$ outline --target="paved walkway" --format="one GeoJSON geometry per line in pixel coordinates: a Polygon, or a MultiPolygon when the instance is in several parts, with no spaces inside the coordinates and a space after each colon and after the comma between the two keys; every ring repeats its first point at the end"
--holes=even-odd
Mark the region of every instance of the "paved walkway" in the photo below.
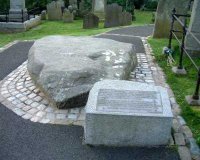
{"type": "MultiPolygon", "coordinates": [[[[91,148],[82,144],[83,138],[83,128],[78,126],[73,126],[57,125],[34,123],[28,120],[25,120],[18,116],[8,109],[2,104],[0,104],[0,160],[22,160],[20,159],[28,160],[80,160],[134,160],[179,160],[178,156],[176,152],[167,148],[115,148],[97,147],[91,148]]],[[[1,80],[7,76],[10,72],[14,70],[27,59],[27,53],[32,44],[31,42],[21,42],[14,45],[0,54],[0,78],[1,80]]],[[[129,27],[109,32],[98,37],[103,37],[134,44],[137,53],[144,53],[144,49],[143,44],[140,38],[133,36],[140,36],[144,37],[150,35],[152,31],[152,26],[147,26],[145,27],[129,27]]]]}

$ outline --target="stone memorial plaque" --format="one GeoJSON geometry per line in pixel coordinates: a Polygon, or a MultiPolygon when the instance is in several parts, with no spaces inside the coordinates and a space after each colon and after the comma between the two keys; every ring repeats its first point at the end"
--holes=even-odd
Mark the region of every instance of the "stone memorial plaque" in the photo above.
{"type": "Polygon", "coordinates": [[[160,93],[153,91],[135,91],[123,90],[125,91],[115,90],[103,89],[99,91],[99,93],[97,103],[97,111],[114,112],[119,112],[124,113],[122,112],[135,113],[152,113],[156,114],[158,113],[162,113],[163,109],[162,111],[161,97],[160,93]]]}
{"type": "Polygon", "coordinates": [[[86,144],[95,145],[118,146],[153,146],[168,145],[169,140],[171,135],[171,131],[172,121],[173,116],[171,111],[171,107],[167,91],[166,89],[159,86],[150,85],[148,84],[135,82],[114,80],[105,80],[95,84],[90,93],[86,107],[86,118],[84,130],[86,144]]]}

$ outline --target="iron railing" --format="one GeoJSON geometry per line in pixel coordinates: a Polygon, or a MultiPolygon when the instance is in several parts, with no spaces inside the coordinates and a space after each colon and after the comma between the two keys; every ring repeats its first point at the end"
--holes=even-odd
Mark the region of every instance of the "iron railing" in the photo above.
{"type": "Polygon", "coordinates": [[[192,96],[192,99],[195,100],[200,100],[199,90],[200,84],[200,68],[195,62],[185,47],[185,40],[186,34],[190,34],[196,41],[200,46],[200,41],[189,29],[188,31],[187,24],[187,18],[191,16],[187,14],[186,15],[182,14],[178,14],[176,13],[176,9],[173,9],[172,14],[172,19],[170,32],[168,48],[171,49],[172,47],[172,41],[173,37],[178,41],[180,48],[180,55],[179,60],[178,69],[184,69],[183,62],[183,58],[184,54],[189,58],[195,68],[196,68],[197,72],[197,81],[194,93],[192,96]],[[176,30],[174,29],[174,25],[175,21],[179,23],[182,28],[182,30],[176,30]],[[176,34],[177,33],[181,33],[182,35],[181,41],[179,38],[176,34]],[[183,17],[184,19],[184,21],[181,20],[180,17],[183,17]]]}

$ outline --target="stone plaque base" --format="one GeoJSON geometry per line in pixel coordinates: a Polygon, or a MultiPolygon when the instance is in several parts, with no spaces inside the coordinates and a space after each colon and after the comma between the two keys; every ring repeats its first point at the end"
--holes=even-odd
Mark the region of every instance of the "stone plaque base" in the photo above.
{"type": "Polygon", "coordinates": [[[192,96],[186,96],[186,100],[189,105],[194,106],[200,106],[200,99],[198,100],[193,99],[192,96]]]}
{"type": "Polygon", "coordinates": [[[23,17],[23,22],[27,20],[28,20],[28,16],[26,8],[25,10],[24,8],[23,12],[22,14],[22,10],[10,10],[9,13],[9,21],[12,22],[22,22],[22,15],[23,17]]]}
{"type": "Polygon", "coordinates": [[[85,133],[85,143],[91,145],[121,146],[152,146],[167,145],[169,141],[171,133],[172,117],[173,117],[170,104],[169,99],[167,92],[164,88],[147,84],[134,82],[113,80],[108,80],[96,83],[90,93],[87,105],[86,106],[86,119],[84,131],[85,133]]]}
{"type": "Polygon", "coordinates": [[[186,68],[180,69],[177,67],[173,67],[172,70],[172,72],[178,75],[186,75],[187,73],[185,69],[186,68]]]}

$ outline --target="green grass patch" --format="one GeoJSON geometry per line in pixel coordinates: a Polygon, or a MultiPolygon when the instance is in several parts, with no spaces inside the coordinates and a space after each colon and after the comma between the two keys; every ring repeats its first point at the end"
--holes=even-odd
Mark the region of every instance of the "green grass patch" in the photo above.
{"type": "MultiPolygon", "coordinates": [[[[185,100],[185,96],[187,95],[191,95],[194,93],[196,85],[197,77],[197,71],[194,67],[189,59],[185,55],[183,64],[187,71],[187,75],[181,76],[176,75],[172,73],[171,68],[171,67],[167,65],[167,61],[166,57],[162,54],[162,50],[165,45],[166,47],[168,43],[168,39],[154,39],[150,38],[148,41],[150,44],[152,48],[155,55],[156,60],[160,67],[162,68],[166,75],[166,79],[168,84],[169,84],[173,91],[175,95],[175,97],[182,110],[182,115],[191,129],[198,144],[200,145],[200,107],[193,107],[189,106],[185,100]]],[[[178,65],[179,57],[180,53],[179,48],[176,41],[173,42],[174,50],[174,59],[175,59],[177,63],[176,65],[178,65]]],[[[200,66],[200,62],[197,58],[195,61],[196,62],[198,66],[200,66]]]]}
{"type": "Polygon", "coordinates": [[[0,47],[12,41],[17,40],[27,40],[38,39],[45,36],[52,35],[65,35],[82,36],[86,36],[93,35],[105,32],[111,29],[106,28],[108,29],[103,28],[103,23],[100,23],[100,27],[95,29],[83,29],[82,26],[82,20],[77,20],[73,23],[64,23],[61,21],[43,21],[42,24],[26,32],[18,33],[7,34],[0,33],[0,47]]]}
{"type": "MultiPolygon", "coordinates": [[[[10,34],[0,33],[0,47],[1,47],[12,41],[17,40],[32,40],[41,38],[45,36],[52,35],[62,35],[81,36],[88,36],[103,33],[110,30],[114,29],[116,28],[104,28],[104,26],[103,22],[100,23],[99,28],[93,29],[84,29],[82,28],[83,24],[83,20],[77,20],[73,22],[75,23],[64,23],[61,21],[42,21],[42,24],[26,32],[18,33],[14,33],[10,34]]],[[[136,17],[136,21],[133,22],[133,25],[141,25],[150,24],[152,15],[152,12],[146,12],[137,10],[135,11],[136,17]]]]}
{"type": "Polygon", "coordinates": [[[152,24],[152,20],[153,14],[152,13],[154,12],[150,11],[145,11],[135,10],[135,13],[136,21],[133,22],[134,25],[138,26],[139,25],[143,25],[152,24]]]}

